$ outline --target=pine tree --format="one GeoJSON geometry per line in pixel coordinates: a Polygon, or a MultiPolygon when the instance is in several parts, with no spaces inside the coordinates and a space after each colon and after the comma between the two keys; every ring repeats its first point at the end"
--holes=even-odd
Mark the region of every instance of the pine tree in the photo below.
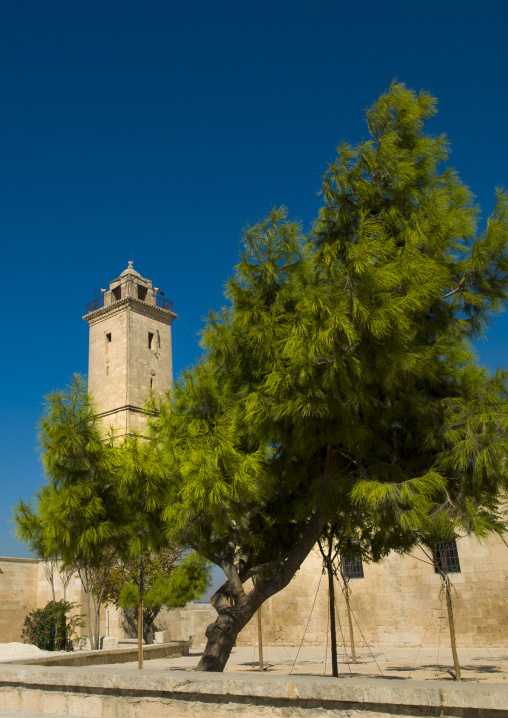
{"type": "Polygon", "coordinates": [[[504,308],[507,292],[507,196],[498,190],[495,208],[483,232],[478,232],[479,214],[472,196],[453,170],[442,166],[448,155],[446,138],[425,135],[424,124],[435,112],[436,100],[425,93],[416,94],[395,82],[366,114],[371,139],[355,148],[343,144],[323,177],[323,205],[313,231],[306,237],[297,223],[290,222],[283,207],[244,232],[244,249],[234,277],[227,284],[228,307],[210,316],[204,336],[205,357],[175,388],[173,405],[161,403],[152,438],[166,447],[171,500],[164,513],[172,538],[190,545],[224,570],[226,581],[211,600],[219,616],[206,630],[208,641],[199,669],[222,671],[237,635],[267,598],[286,587],[328,524],[340,531],[351,522],[350,505],[354,505],[355,526],[374,560],[391,548],[406,549],[437,525],[483,534],[505,526],[499,512],[499,492],[506,487],[506,376],[502,371],[491,376],[479,366],[470,342],[483,336],[493,315],[504,308]]]}
{"type": "Polygon", "coordinates": [[[57,557],[62,564],[79,571],[87,599],[87,617],[91,648],[98,648],[100,611],[106,580],[113,563],[122,520],[122,505],[115,487],[115,480],[119,463],[119,453],[111,440],[105,438],[92,401],[87,393],[85,380],[77,374],[67,389],[53,392],[46,397],[45,411],[39,423],[39,435],[41,458],[47,481],[36,494],[34,504],[21,501],[13,510],[18,538],[24,541],[42,557],[57,557]]]}

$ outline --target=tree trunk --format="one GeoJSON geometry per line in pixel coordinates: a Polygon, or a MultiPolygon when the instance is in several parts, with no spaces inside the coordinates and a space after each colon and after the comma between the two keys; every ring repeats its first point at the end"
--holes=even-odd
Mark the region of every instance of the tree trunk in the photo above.
{"type": "Polygon", "coordinates": [[[237,637],[238,631],[234,629],[233,623],[228,616],[220,615],[213,624],[208,627],[205,634],[208,640],[207,644],[196,670],[200,671],[223,672],[237,637]]]}
{"type": "Polygon", "coordinates": [[[354,637],[352,617],[350,606],[349,595],[349,588],[348,583],[345,583],[345,596],[347,611],[349,626],[350,636],[350,640],[352,659],[352,663],[356,664],[356,657],[354,637]]]}
{"type": "Polygon", "coordinates": [[[263,658],[263,653],[262,630],[262,607],[260,606],[257,612],[258,639],[258,645],[259,667],[259,671],[264,671],[263,658]]]}
{"type": "Polygon", "coordinates": [[[90,595],[90,583],[88,579],[88,575],[85,568],[84,570],[80,570],[80,576],[83,587],[85,591],[86,597],[86,614],[88,631],[88,635],[90,643],[90,648],[92,648],[93,637],[92,634],[91,616],[90,595]]]}
{"type": "Polygon", "coordinates": [[[236,641],[237,635],[253,616],[256,609],[249,606],[225,608],[218,616],[215,622],[209,625],[206,631],[207,644],[196,670],[201,671],[222,672],[225,667],[236,641]]]}
{"type": "Polygon", "coordinates": [[[139,595],[138,618],[138,668],[139,670],[143,669],[143,598],[144,586],[143,557],[140,555],[139,595]]]}
{"type": "Polygon", "coordinates": [[[59,623],[56,611],[56,597],[54,585],[54,579],[52,574],[51,582],[52,598],[53,612],[55,631],[54,640],[54,644],[53,646],[54,650],[59,650],[60,648],[59,623]]]}
{"type": "Polygon", "coordinates": [[[95,603],[94,629],[94,650],[99,650],[100,646],[100,611],[101,603],[97,600],[95,603]]]}
{"type": "Polygon", "coordinates": [[[332,661],[332,673],[333,677],[338,677],[337,649],[336,640],[335,606],[334,577],[330,558],[328,556],[328,560],[326,563],[328,578],[329,600],[330,622],[331,655],[332,661]]]}
{"type": "Polygon", "coordinates": [[[450,582],[446,580],[445,585],[446,601],[447,605],[451,644],[456,680],[460,682],[461,680],[461,674],[456,645],[456,639],[454,623],[453,608],[451,597],[450,586],[450,582]]]}
{"type": "Polygon", "coordinates": [[[154,624],[157,617],[160,611],[160,609],[147,608],[144,603],[143,610],[143,639],[145,644],[153,643],[154,635],[154,624]]]}
{"type": "MultiPolygon", "coordinates": [[[[264,602],[287,586],[317,541],[325,524],[321,511],[317,509],[298,543],[285,558],[282,567],[271,578],[264,580],[259,577],[260,571],[252,572],[250,576],[248,571],[241,579],[236,566],[230,560],[214,561],[224,569],[228,581],[212,598],[212,604],[216,609],[219,617],[206,629],[207,644],[196,670],[218,672],[223,672],[238,634],[249,621],[264,602]],[[249,579],[254,572],[254,587],[246,597],[242,584],[249,579]],[[236,596],[235,605],[229,605],[229,596],[236,596]],[[223,595],[219,603],[214,603],[215,596],[223,595]],[[257,587],[256,577],[261,586],[257,587]]],[[[326,480],[322,486],[322,491],[327,488],[326,480]]]]}

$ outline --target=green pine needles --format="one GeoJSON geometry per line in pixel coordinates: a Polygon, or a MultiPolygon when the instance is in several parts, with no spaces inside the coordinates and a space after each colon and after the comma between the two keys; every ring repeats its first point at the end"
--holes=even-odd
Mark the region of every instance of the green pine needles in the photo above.
{"type": "Polygon", "coordinates": [[[285,208],[274,209],[265,220],[244,230],[244,248],[235,275],[227,284],[228,307],[210,317],[204,334],[205,357],[176,387],[173,411],[163,410],[153,426],[154,438],[164,442],[171,456],[174,499],[164,514],[173,531],[225,570],[227,581],[214,598],[219,618],[208,630],[209,643],[199,667],[221,671],[231,646],[225,635],[236,635],[262,602],[287,584],[326,526],[345,546],[354,540],[355,550],[377,561],[392,548],[406,550],[416,543],[472,531],[481,537],[506,527],[500,506],[506,486],[506,373],[490,376],[478,363],[470,342],[483,336],[494,314],[504,308],[507,292],[507,195],[500,191],[484,231],[478,232],[479,212],[470,193],[453,170],[444,166],[448,155],[447,139],[425,134],[425,121],[435,114],[436,99],[394,83],[366,114],[371,139],[356,148],[343,144],[323,178],[323,205],[312,232],[306,236],[298,223],[289,221],[285,208]]]}

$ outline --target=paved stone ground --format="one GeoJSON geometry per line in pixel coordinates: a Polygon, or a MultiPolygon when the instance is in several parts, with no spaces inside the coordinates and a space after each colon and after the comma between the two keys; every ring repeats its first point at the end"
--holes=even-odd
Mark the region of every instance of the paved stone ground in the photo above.
{"type": "MultiPolygon", "coordinates": [[[[344,653],[338,648],[339,666],[339,677],[361,677],[427,680],[454,680],[453,663],[450,649],[440,647],[438,656],[438,648],[403,648],[382,650],[361,648],[357,650],[357,664],[344,662],[344,653]]],[[[302,675],[331,676],[330,649],[325,659],[324,647],[303,647],[298,653],[298,647],[264,646],[264,666],[267,673],[285,675],[302,675]]],[[[508,649],[494,648],[471,648],[459,647],[458,652],[463,681],[472,682],[508,683],[508,649]]],[[[148,670],[167,671],[172,670],[192,671],[196,666],[201,655],[201,651],[193,650],[189,656],[144,661],[144,668],[148,670]]],[[[226,672],[259,672],[257,647],[234,648],[226,667],[226,672]]],[[[113,664],[118,672],[134,670],[138,663],[113,664]]],[[[100,671],[113,665],[80,668],[81,671],[100,671]]]]}

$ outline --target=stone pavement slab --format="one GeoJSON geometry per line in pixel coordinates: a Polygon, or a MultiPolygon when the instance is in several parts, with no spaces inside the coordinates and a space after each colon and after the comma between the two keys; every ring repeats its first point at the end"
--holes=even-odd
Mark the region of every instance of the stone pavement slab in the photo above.
{"type": "MultiPolygon", "coordinates": [[[[450,649],[424,648],[369,649],[361,648],[357,651],[357,664],[350,662],[350,656],[339,652],[339,678],[376,678],[454,681],[453,661],[450,649]]],[[[322,648],[314,646],[301,648],[280,646],[266,646],[263,650],[265,674],[331,676],[331,655],[322,648]]],[[[508,683],[508,651],[501,648],[458,648],[463,681],[467,682],[508,683]]],[[[233,649],[224,673],[259,673],[258,654],[257,647],[241,647],[233,649]]],[[[202,654],[194,649],[188,656],[151,660],[144,670],[157,671],[194,671],[202,654]]],[[[120,665],[112,664],[116,672],[130,671],[138,667],[134,662],[120,665]]],[[[101,666],[94,666],[92,670],[101,670],[101,666]]]]}
{"type": "MultiPolygon", "coordinates": [[[[0,718],[41,718],[41,713],[31,711],[0,708],[0,718]]],[[[73,716],[69,714],[62,714],[50,713],[51,718],[88,718],[85,716],[73,716]]]]}

